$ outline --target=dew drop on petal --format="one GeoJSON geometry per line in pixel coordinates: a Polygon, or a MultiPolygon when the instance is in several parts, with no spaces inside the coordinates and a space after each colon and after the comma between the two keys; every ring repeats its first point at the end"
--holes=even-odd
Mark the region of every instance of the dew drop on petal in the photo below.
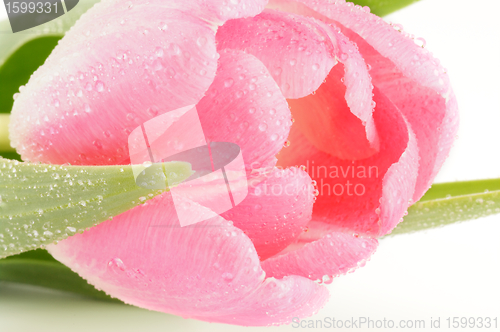
{"type": "Polygon", "coordinates": [[[227,88],[231,87],[232,85],[233,87],[234,81],[232,78],[229,78],[224,81],[224,86],[227,88]]]}
{"type": "Polygon", "coordinates": [[[95,85],[96,91],[101,92],[105,91],[104,90],[104,83],[102,81],[98,80],[95,85]]]}
{"type": "Polygon", "coordinates": [[[113,270],[118,272],[119,271],[125,271],[126,268],[125,265],[120,258],[112,258],[108,263],[108,267],[113,270]]]}
{"type": "Polygon", "coordinates": [[[231,281],[233,279],[233,275],[231,273],[227,272],[226,272],[222,274],[222,278],[226,281],[231,281]]]}

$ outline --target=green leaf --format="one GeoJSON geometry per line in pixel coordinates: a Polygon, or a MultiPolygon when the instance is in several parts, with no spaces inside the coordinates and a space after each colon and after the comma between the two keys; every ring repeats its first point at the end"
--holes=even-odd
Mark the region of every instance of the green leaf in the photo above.
{"type": "Polygon", "coordinates": [[[384,16],[395,11],[407,6],[420,0],[354,0],[350,2],[363,6],[367,6],[371,8],[371,12],[379,16],[384,16]]]}
{"type": "Polygon", "coordinates": [[[0,22],[0,32],[2,32],[0,42],[0,66],[18,49],[27,42],[35,39],[50,36],[62,37],[75,23],[80,17],[84,13],[100,0],[85,0],[79,2],[73,9],[66,14],[56,19],[35,27],[16,33],[12,33],[11,27],[9,21],[5,20],[0,22]]]}
{"type": "Polygon", "coordinates": [[[19,91],[19,87],[27,83],[32,73],[40,66],[44,63],[46,59],[61,37],[57,36],[49,36],[47,37],[42,37],[29,41],[23,45],[6,60],[4,64],[0,68],[0,91],[3,91],[0,95],[0,113],[10,113],[13,105],[13,95],[19,91]]]}
{"type": "Polygon", "coordinates": [[[103,292],[96,289],[85,280],[67,267],[56,260],[45,250],[39,249],[2,259],[0,259],[0,281],[22,283],[70,292],[77,294],[91,297],[102,300],[117,302],[122,303],[119,300],[112,298],[103,292]]]}
{"type": "MultiPolygon", "coordinates": [[[[66,166],[24,163],[0,158],[0,258],[41,247],[75,234],[124,212],[145,201],[166,191],[142,188],[136,184],[132,168],[142,166],[66,166]]],[[[163,164],[165,168],[149,167],[148,179],[153,179],[162,172],[170,177],[175,176],[174,183],[180,183],[192,174],[191,165],[185,162],[171,162],[163,164]]]]}
{"type": "Polygon", "coordinates": [[[421,200],[409,208],[408,214],[400,224],[392,231],[391,235],[413,232],[442,226],[462,221],[471,220],[495,214],[500,214],[500,179],[492,179],[490,180],[482,180],[436,184],[424,195],[421,200]]]}
{"type": "Polygon", "coordinates": [[[3,152],[14,152],[14,150],[10,145],[9,137],[8,132],[9,116],[4,114],[0,114],[0,153],[3,152]]]}

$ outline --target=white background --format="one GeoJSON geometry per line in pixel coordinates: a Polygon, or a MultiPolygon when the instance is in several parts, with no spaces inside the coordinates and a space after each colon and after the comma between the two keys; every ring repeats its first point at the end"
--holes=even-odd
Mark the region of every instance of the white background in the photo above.
{"type": "MultiPolygon", "coordinates": [[[[377,252],[366,266],[352,274],[337,278],[330,287],[331,301],[313,318],[320,320],[326,317],[341,319],[364,317],[374,320],[387,318],[394,321],[424,319],[427,327],[418,331],[430,330],[429,319],[441,317],[441,331],[446,331],[446,317],[500,317],[500,215],[420,233],[383,239],[377,252]]],[[[424,0],[386,17],[388,21],[402,24],[407,31],[426,39],[428,48],[437,56],[448,70],[459,102],[461,117],[459,136],[451,155],[438,177],[437,182],[500,177],[499,137],[500,133],[500,0],[424,0]]],[[[266,328],[248,328],[206,323],[123,305],[104,303],[58,292],[0,282],[0,331],[106,331],[259,331],[264,330],[295,331],[303,329],[286,326],[266,328]]],[[[6,17],[5,8],[0,4],[0,20],[6,17]]]]}

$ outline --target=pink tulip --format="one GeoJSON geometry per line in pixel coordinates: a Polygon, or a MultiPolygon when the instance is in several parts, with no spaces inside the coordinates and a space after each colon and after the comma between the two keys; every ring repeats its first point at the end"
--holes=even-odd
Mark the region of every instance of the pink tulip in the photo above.
{"type": "MultiPolygon", "coordinates": [[[[127,146],[128,135],[143,123],[162,114],[190,105],[196,105],[207,141],[233,142],[240,145],[250,185],[249,193],[242,203],[221,215],[181,229],[169,192],[48,248],[52,255],[99,289],[132,305],[196,319],[242,325],[290,324],[292,318],[311,316],[329,300],[326,287],[314,281],[329,281],[362,265],[376,249],[378,237],[389,233],[401,221],[409,206],[424,194],[450,151],[458,126],[457,104],[445,70],[425,48],[415,43],[413,37],[362,8],[340,0],[254,1],[193,0],[187,1],[146,0],[104,0],[89,11],[71,29],[15,101],[11,123],[11,139],[24,160],[91,165],[130,164],[127,146]],[[318,198],[312,195],[311,178],[317,182],[318,198]],[[294,167],[282,170],[276,166],[306,165],[306,171],[294,167]]],[[[208,208],[198,205],[191,207],[193,219],[208,208]]]]}

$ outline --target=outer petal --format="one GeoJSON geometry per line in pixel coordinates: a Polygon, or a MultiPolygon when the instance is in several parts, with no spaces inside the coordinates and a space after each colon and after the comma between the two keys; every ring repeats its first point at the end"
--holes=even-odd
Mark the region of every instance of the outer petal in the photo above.
{"type": "MultiPolygon", "coordinates": [[[[304,317],[312,314],[324,304],[328,297],[326,289],[306,279],[294,276],[281,280],[267,279],[259,264],[258,256],[249,238],[243,232],[220,217],[187,227],[180,227],[168,193],[87,231],[48,247],[54,257],[70,267],[98,288],[128,303],[150,309],[208,321],[247,325],[265,325],[290,322],[293,317],[304,317]]],[[[203,207],[191,205],[189,210],[193,215],[206,212],[203,207]]]]}
{"type": "Polygon", "coordinates": [[[320,151],[304,138],[300,131],[293,128],[290,135],[291,147],[280,154],[278,164],[283,165],[305,164],[312,179],[317,181],[319,195],[313,209],[313,220],[326,222],[335,225],[337,230],[349,231],[367,235],[378,236],[388,233],[400,221],[408,207],[414,191],[418,167],[418,150],[415,137],[409,125],[399,111],[382,93],[375,89],[376,110],[374,113],[375,123],[380,132],[380,152],[369,158],[357,161],[348,161],[337,158],[320,151]]]}
{"type": "Polygon", "coordinates": [[[314,199],[313,190],[311,179],[307,173],[297,168],[281,170],[275,168],[270,172],[250,179],[249,193],[246,199],[236,207],[222,215],[225,219],[233,221],[234,225],[243,231],[252,241],[262,261],[281,251],[298,238],[311,218],[314,199]]]}
{"type": "MultiPolygon", "coordinates": [[[[278,278],[288,275],[297,275],[307,277],[314,280],[320,280],[328,283],[332,277],[347,273],[351,271],[359,266],[363,266],[368,258],[373,254],[378,244],[378,240],[371,238],[363,238],[350,234],[335,232],[329,232],[313,242],[307,243],[299,240],[298,244],[293,245],[283,253],[265,260],[262,264],[262,267],[268,276],[272,276],[278,278]]],[[[311,223],[310,228],[317,227],[319,223],[311,223]]]]}
{"type": "Polygon", "coordinates": [[[258,168],[275,165],[276,161],[275,155],[279,152],[288,136],[291,124],[291,114],[285,99],[266,68],[258,59],[253,56],[239,51],[229,50],[222,51],[216,78],[204,97],[197,106],[200,118],[207,141],[222,141],[236,143],[241,147],[244,161],[247,169],[258,168]]]}
{"type": "MultiPolygon", "coordinates": [[[[294,104],[302,106],[295,108],[294,116],[298,119],[298,123],[306,137],[319,149],[344,159],[360,159],[368,157],[378,150],[378,138],[372,116],[372,88],[367,68],[355,45],[350,42],[339,30],[314,19],[303,17],[298,15],[286,14],[269,10],[255,17],[227,22],[217,33],[218,48],[241,49],[258,57],[267,66],[286,98],[302,98],[294,104]],[[345,94],[346,101],[339,101],[325,112],[323,108],[310,107],[311,101],[316,99],[308,95],[318,89],[338,60],[344,64],[345,74],[338,95],[345,94]],[[321,133],[333,131],[336,136],[333,143],[321,133]],[[343,122],[341,128],[338,123],[338,117],[353,118],[350,122],[343,122]],[[278,58],[275,52],[284,52],[278,58]]],[[[327,90],[326,96],[330,96],[332,92],[327,90]]],[[[338,80],[344,76],[343,70],[338,80]]],[[[341,72],[337,71],[335,77],[341,72]]],[[[333,100],[328,100],[330,105],[333,100]]]]}
{"type": "Polygon", "coordinates": [[[420,167],[413,201],[417,201],[431,185],[433,179],[447,157],[458,129],[458,107],[446,71],[427,49],[415,43],[414,37],[397,29],[375,15],[370,14],[367,7],[362,8],[341,0],[335,2],[308,0],[289,1],[285,0],[271,0],[269,8],[278,8],[283,11],[302,14],[337,24],[348,37],[357,44],[367,63],[372,67],[371,74],[374,83],[403,113],[411,125],[416,135],[419,149],[420,167]]]}
{"type": "Polygon", "coordinates": [[[105,0],[87,12],[66,35],[45,63],[32,77],[14,104],[11,122],[11,140],[24,159],[54,163],[91,164],[105,164],[128,163],[128,152],[125,148],[128,135],[137,126],[159,114],[198,102],[214,79],[217,61],[214,36],[217,25],[226,19],[258,14],[266,1],[259,1],[231,4],[219,0],[185,2],[156,0],[148,1],[119,1],[105,0]],[[204,17],[195,17],[202,12],[204,17]]]}

